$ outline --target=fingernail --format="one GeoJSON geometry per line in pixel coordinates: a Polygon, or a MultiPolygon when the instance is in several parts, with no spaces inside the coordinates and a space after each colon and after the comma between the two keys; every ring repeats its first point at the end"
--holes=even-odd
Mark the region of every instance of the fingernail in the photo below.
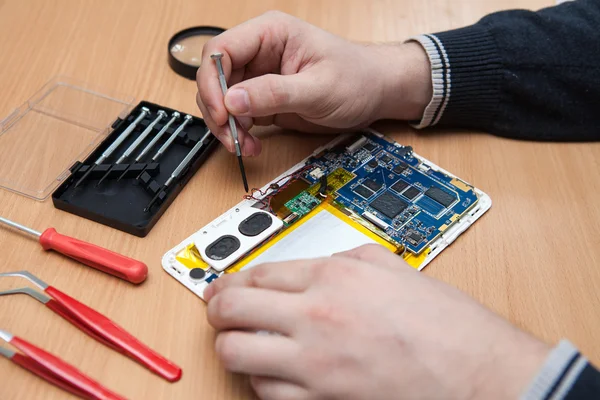
{"type": "Polygon", "coordinates": [[[233,139],[229,136],[228,135],[225,139],[225,143],[224,143],[226,147],[229,152],[233,152],[235,151],[235,147],[233,141],[233,139]]]}
{"type": "Polygon", "coordinates": [[[251,151],[250,153],[250,148],[248,144],[246,142],[246,144],[242,149],[242,156],[247,157],[253,156],[252,155],[251,151]]]}
{"type": "Polygon", "coordinates": [[[252,139],[254,143],[254,149],[253,156],[255,157],[260,155],[262,149],[262,145],[260,140],[258,138],[254,137],[252,137],[252,139]]]}
{"type": "Polygon", "coordinates": [[[243,117],[237,117],[237,119],[240,125],[246,130],[248,130],[252,128],[253,124],[253,118],[251,117],[245,117],[241,116],[243,117]]]}
{"type": "Polygon", "coordinates": [[[250,110],[249,97],[248,93],[245,89],[239,88],[235,88],[227,92],[225,99],[225,104],[227,108],[231,113],[236,114],[242,114],[246,113],[250,110]]]}
{"type": "Polygon", "coordinates": [[[210,118],[214,120],[216,118],[214,118],[216,111],[213,107],[209,106],[207,106],[207,110],[210,118]]]}

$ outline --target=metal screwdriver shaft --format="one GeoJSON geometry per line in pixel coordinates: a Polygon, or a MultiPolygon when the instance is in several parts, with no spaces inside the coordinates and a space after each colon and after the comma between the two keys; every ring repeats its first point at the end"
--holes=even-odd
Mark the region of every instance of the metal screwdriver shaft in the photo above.
{"type": "MultiPolygon", "coordinates": [[[[186,115],[183,122],[180,125],[166,141],[159,149],[152,158],[151,163],[156,162],[166,151],[172,144],[182,131],[185,129],[186,125],[190,123],[193,119],[192,115],[186,115]]],[[[141,172],[136,179],[140,178],[145,170],[145,168],[141,172]]]]}
{"type": "MultiPolygon", "coordinates": [[[[228,117],[228,121],[237,156],[243,181],[245,191],[248,192],[249,190],[245,170],[243,163],[241,149],[238,137],[236,122],[233,116],[229,112],[228,117]]],[[[222,65],[221,59],[224,55],[221,53],[216,53],[211,55],[211,58],[216,62],[221,89],[224,97],[228,90],[225,76],[222,65]]]]}
{"type": "Polygon", "coordinates": [[[109,175],[115,165],[118,165],[126,161],[131,155],[135,151],[151,132],[156,124],[161,120],[168,114],[164,111],[159,109],[157,116],[129,147],[125,151],[116,162],[117,163],[113,164],[96,185],[97,188],[109,175]]]}
{"type": "Polygon", "coordinates": [[[112,154],[127,138],[135,129],[140,122],[149,114],[150,110],[144,106],[139,115],[119,136],[104,152],[77,182],[75,185],[75,188],[79,186],[89,175],[94,169],[112,155],[112,154]]]}
{"type": "Polygon", "coordinates": [[[180,113],[175,111],[172,115],[172,117],[157,134],[135,159],[130,165],[117,180],[118,182],[123,178],[130,167],[135,163],[139,163],[160,139],[170,127],[179,117],[180,113]]]}
{"type": "Polygon", "coordinates": [[[189,164],[193,158],[204,145],[206,141],[211,134],[211,130],[207,130],[205,134],[197,143],[181,162],[178,166],[172,173],[169,179],[165,183],[158,191],[154,197],[144,210],[144,212],[148,212],[154,204],[160,195],[160,193],[166,190],[181,174],[189,164]]]}
{"type": "Polygon", "coordinates": [[[0,217],[0,223],[2,223],[13,228],[38,238],[41,236],[41,232],[32,229],[4,218],[0,217]]]}

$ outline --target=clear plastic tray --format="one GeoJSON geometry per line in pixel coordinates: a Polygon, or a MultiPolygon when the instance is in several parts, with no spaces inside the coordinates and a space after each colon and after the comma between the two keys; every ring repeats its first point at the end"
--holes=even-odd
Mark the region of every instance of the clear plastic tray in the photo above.
{"type": "Polygon", "coordinates": [[[0,122],[0,187],[40,201],[45,200],[70,174],[69,168],[77,161],[85,159],[108,134],[114,121],[119,117],[124,118],[134,105],[134,98],[101,93],[85,85],[68,78],[56,77],[49,82],[24,104],[0,122]]]}

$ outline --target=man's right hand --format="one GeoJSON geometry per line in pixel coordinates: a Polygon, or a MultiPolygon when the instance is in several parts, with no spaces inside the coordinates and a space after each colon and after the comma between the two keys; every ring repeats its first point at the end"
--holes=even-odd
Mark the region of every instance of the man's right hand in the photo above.
{"type": "Polygon", "coordinates": [[[429,62],[423,49],[418,44],[386,45],[367,45],[350,42],[293,17],[279,12],[270,12],[231,29],[209,41],[203,49],[202,62],[197,74],[198,92],[197,103],[209,128],[229,151],[234,151],[228,125],[228,112],[232,113],[244,129],[239,129],[243,156],[259,155],[261,147],[259,141],[247,132],[254,125],[276,125],[283,128],[309,132],[336,132],[364,127],[379,119],[393,119],[410,120],[419,119],[431,98],[431,79],[429,62]],[[223,53],[222,61],[229,88],[224,100],[219,84],[216,66],[210,55],[218,52],[223,53]]]}

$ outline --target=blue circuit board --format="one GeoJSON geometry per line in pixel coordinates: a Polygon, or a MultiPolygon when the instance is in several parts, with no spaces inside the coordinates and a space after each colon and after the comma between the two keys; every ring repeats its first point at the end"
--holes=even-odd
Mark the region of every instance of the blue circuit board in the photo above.
{"type": "Polygon", "coordinates": [[[434,170],[413,156],[412,148],[402,146],[372,134],[366,133],[312,158],[307,162],[313,166],[303,177],[311,183],[318,183],[321,175],[328,175],[340,167],[356,176],[335,192],[335,201],[352,210],[384,231],[393,239],[406,246],[407,250],[417,254],[423,251],[427,245],[466,212],[476,204],[478,197],[472,187],[445,174],[434,170]]]}

